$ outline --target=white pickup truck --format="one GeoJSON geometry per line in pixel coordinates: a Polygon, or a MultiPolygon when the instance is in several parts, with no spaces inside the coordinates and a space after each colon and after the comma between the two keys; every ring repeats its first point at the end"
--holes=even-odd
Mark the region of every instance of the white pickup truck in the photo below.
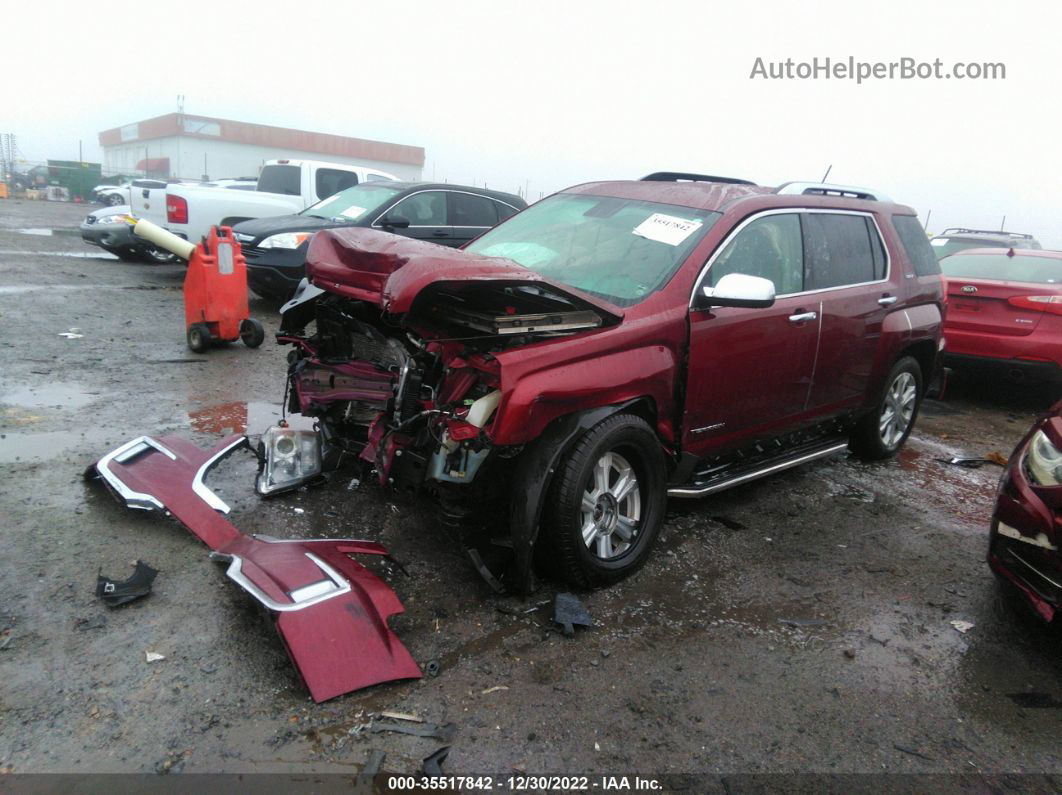
{"type": "Polygon", "coordinates": [[[364,182],[397,180],[392,174],[358,166],[310,160],[278,159],[267,161],[261,170],[255,190],[232,191],[194,185],[170,185],[163,189],[134,191],[132,206],[134,214],[147,219],[188,240],[197,241],[208,233],[211,226],[218,224],[228,226],[250,219],[296,213],[317,202],[351,186],[364,182]]]}

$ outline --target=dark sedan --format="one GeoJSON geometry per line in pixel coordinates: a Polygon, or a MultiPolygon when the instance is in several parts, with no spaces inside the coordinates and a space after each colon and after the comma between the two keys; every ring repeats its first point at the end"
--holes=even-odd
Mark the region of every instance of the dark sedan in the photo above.
{"type": "Polygon", "coordinates": [[[375,182],[356,185],[317,203],[298,214],[255,219],[237,224],[233,230],[246,258],[249,287],[258,295],[277,300],[287,300],[305,274],[305,261],[310,238],[317,230],[341,227],[368,227],[458,248],[527,206],[523,199],[512,194],[460,185],[418,182],[375,182]]]}

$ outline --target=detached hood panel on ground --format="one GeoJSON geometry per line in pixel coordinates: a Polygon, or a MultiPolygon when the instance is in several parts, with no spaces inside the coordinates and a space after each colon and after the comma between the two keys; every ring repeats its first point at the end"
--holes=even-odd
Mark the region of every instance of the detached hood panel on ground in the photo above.
{"type": "Polygon", "coordinates": [[[431,284],[438,282],[490,281],[502,283],[538,285],[571,299],[582,307],[595,309],[614,319],[624,317],[621,309],[603,300],[550,280],[509,260],[484,256],[366,228],[324,229],[313,237],[307,255],[307,277],[319,288],[353,299],[376,304],[389,314],[403,314],[409,311],[418,293],[431,284]]]}

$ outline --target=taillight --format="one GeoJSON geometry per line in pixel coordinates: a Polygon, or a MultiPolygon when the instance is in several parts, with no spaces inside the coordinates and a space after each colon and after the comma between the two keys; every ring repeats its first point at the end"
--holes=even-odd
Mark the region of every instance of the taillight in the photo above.
{"type": "Polygon", "coordinates": [[[1008,299],[1008,303],[1016,307],[1029,310],[1046,312],[1059,315],[1062,315],[1062,295],[1031,295],[1027,296],[1013,296],[1008,299]]]}
{"type": "Polygon", "coordinates": [[[174,195],[166,194],[166,201],[167,222],[177,224],[188,224],[188,207],[186,198],[174,195]]]}

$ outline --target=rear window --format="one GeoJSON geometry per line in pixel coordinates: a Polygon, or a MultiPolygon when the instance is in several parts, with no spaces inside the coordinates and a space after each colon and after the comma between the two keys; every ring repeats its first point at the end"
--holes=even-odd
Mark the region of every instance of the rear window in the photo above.
{"type": "Polygon", "coordinates": [[[806,267],[805,290],[816,290],[872,282],[884,276],[884,260],[877,231],[865,216],[857,215],[822,213],[809,213],[804,216],[805,228],[806,267]]]}
{"type": "Polygon", "coordinates": [[[933,250],[921,225],[916,217],[904,215],[893,215],[892,220],[908,259],[914,268],[915,272],[918,276],[938,275],[941,271],[937,260],[941,255],[933,250]]]}
{"type": "Polygon", "coordinates": [[[1030,283],[1054,284],[1062,283],[1062,259],[1050,257],[997,254],[964,254],[960,253],[941,260],[939,264],[945,275],[950,278],[984,279],[1030,283]]]}
{"type": "Polygon", "coordinates": [[[266,165],[261,171],[257,185],[257,191],[264,192],[297,196],[301,195],[301,170],[299,166],[287,165],[266,165]]]}
{"type": "Polygon", "coordinates": [[[964,250],[972,248],[1009,248],[1011,244],[991,238],[981,240],[964,238],[955,238],[935,237],[930,242],[933,252],[938,260],[964,250]]]}
{"type": "Polygon", "coordinates": [[[315,182],[316,194],[318,199],[325,199],[341,191],[359,184],[356,173],[337,169],[320,168],[316,171],[315,182]]]}

